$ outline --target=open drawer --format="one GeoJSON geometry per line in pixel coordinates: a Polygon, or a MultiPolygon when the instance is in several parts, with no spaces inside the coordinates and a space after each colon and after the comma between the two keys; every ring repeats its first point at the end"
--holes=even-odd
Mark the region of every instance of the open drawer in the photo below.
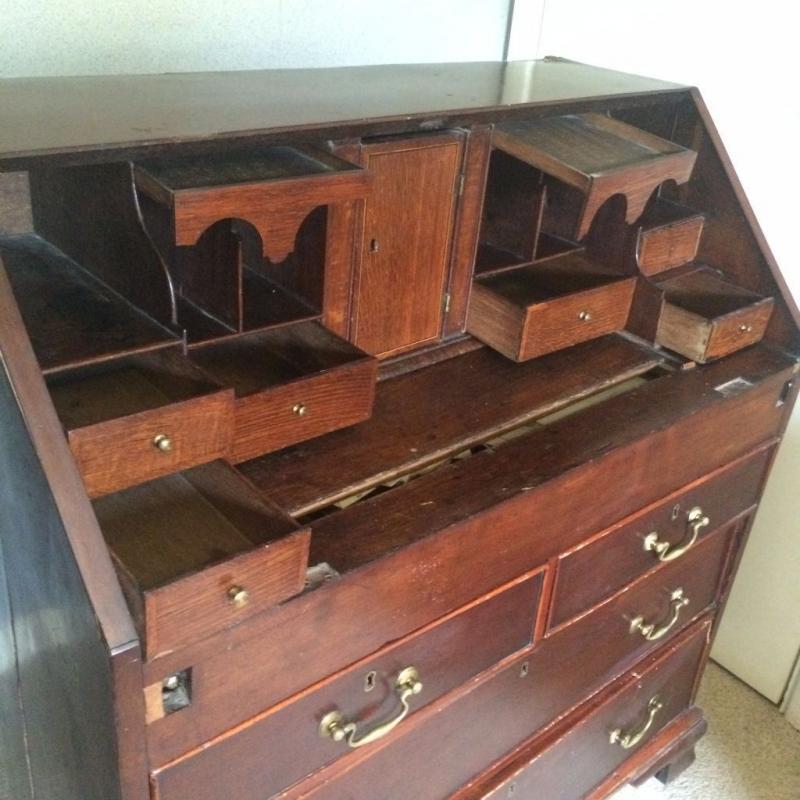
{"type": "Polygon", "coordinates": [[[626,197],[626,220],[630,225],[640,217],[655,189],[666,180],[673,180],[680,185],[688,180],[694,167],[696,153],[681,146],[622,122],[598,113],[584,113],[528,121],[508,122],[497,125],[493,134],[493,146],[559,181],[567,192],[574,195],[574,202],[561,201],[560,206],[571,209],[569,237],[580,241],[586,236],[596,213],[605,202],[618,193],[626,197]]]}
{"type": "Polygon", "coordinates": [[[635,277],[619,274],[577,252],[570,252],[536,264],[529,264],[474,281],[468,313],[467,330],[474,336],[513,360],[523,361],[622,329],[627,322],[635,286],[635,277]]]}
{"type": "Polygon", "coordinates": [[[225,463],[217,461],[96,499],[93,506],[145,645],[147,659],[220,631],[300,592],[304,587],[308,558],[309,532],[266,501],[225,463]]]}
{"type": "Polygon", "coordinates": [[[640,220],[635,235],[635,257],[638,268],[645,275],[653,275],[692,262],[696,256],[705,221],[704,215],[671,201],[658,197],[651,204],[640,220]]]}
{"type": "Polygon", "coordinates": [[[311,321],[249,334],[236,338],[200,345],[190,350],[190,358],[216,381],[235,390],[235,428],[231,460],[239,462],[294,444],[367,419],[371,415],[377,372],[377,361],[315,322],[311,321]]]}
{"type": "Polygon", "coordinates": [[[717,359],[760,341],[763,337],[774,306],[774,300],[730,283],[708,268],[699,269],[665,280],[658,284],[664,298],[656,334],[656,343],[700,363],[717,359]]]}
{"type": "Polygon", "coordinates": [[[368,171],[319,149],[305,146],[274,146],[251,152],[228,154],[210,158],[206,155],[187,159],[157,159],[135,163],[134,171],[137,190],[169,212],[169,223],[174,243],[179,246],[194,245],[205,230],[220,220],[236,218],[244,219],[253,224],[262,236],[265,251],[274,261],[281,261],[293,248],[298,226],[314,207],[332,203],[365,198],[368,191],[368,171]]]}
{"type": "Polygon", "coordinates": [[[175,348],[140,354],[51,376],[48,380],[48,388],[90,496],[94,497],[123,489],[141,482],[227,456],[233,432],[233,392],[214,383],[175,348]]]}

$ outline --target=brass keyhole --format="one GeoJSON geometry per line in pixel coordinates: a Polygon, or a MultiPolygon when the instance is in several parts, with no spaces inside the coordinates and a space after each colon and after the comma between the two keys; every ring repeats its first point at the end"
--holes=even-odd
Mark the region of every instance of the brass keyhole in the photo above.
{"type": "Polygon", "coordinates": [[[380,248],[380,244],[378,239],[374,238],[370,240],[369,249],[371,253],[377,253],[380,248]]]}
{"type": "Polygon", "coordinates": [[[371,692],[376,687],[377,683],[377,672],[373,670],[366,674],[364,682],[364,692],[371,692]]]}

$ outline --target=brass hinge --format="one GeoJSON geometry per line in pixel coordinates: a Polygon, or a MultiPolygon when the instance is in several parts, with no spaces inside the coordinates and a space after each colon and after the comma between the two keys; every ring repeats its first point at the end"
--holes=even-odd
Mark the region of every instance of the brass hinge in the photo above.
{"type": "Polygon", "coordinates": [[[463,194],[465,183],[465,174],[462,172],[459,177],[457,187],[457,197],[461,197],[463,194]]]}
{"type": "Polygon", "coordinates": [[[444,294],[443,301],[443,310],[444,314],[448,314],[450,310],[451,302],[451,293],[448,292],[444,294]]]}

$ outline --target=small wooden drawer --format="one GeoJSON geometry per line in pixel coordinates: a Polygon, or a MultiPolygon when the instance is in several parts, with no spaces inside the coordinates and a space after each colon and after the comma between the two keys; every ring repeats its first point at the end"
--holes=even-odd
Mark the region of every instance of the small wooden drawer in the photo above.
{"type": "Polygon", "coordinates": [[[196,347],[190,351],[190,358],[217,382],[235,389],[235,430],[231,457],[234,462],[244,461],[367,419],[372,410],[377,372],[377,361],[315,322],[304,322],[196,347]]]}
{"type": "Polygon", "coordinates": [[[737,286],[722,279],[712,269],[702,268],[659,283],[664,299],[656,334],[656,343],[700,363],[712,361],[760,341],[764,334],[774,306],[774,300],[737,286]]]}
{"type": "Polygon", "coordinates": [[[635,278],[614,273],[602,265],[591,261],[581,252],[571,252],[539,263],[508,270],[474,282],[468,313],[467,330],[476,337],[509,358],[523,361],[625,328],[635,287],[635,278]]]}
{"type": "Polygon", "coordinates": [[[703,215],[667,200],[659,198],[640,220],[635,239],[636,262],[643,275],[653,275],[691,262],[695,259],[705,220],[703,215]]]}
{"type": "Polygon", "coordinates": [[[175,349],[141,354],[52,376],[48,380],[48,388],[90,497],[97,497],[164,475],[224,457],[228,454],[233,434],[233,392],[213,382],[175,349]]]}
{"type": "Polygon", "coordinates": [[[569,727],[542,738],[541,746],[527,759],[518,761],[498,779],[484,779],[455,796],[457,800],[503,800],[509,797],[529,798],[540,797],[549,800],[573,800],[584,797],[627,759],[654,738],[656,734],[692,704],[697,677],[703,661],[711,626],[702,624],[668,650],[645,663],[641,672],[621,680],[612,692],[569,727]]]}
{"type": "Polygon", "coordinates": [[[562,556],[559,561],[550,617],[550,627],[555,628],[588,609],[661,563],[686,557],[707,534],[754,505],[757,501],[771,455],[771,449],[763,449],[755,454],[718,470],[639,512],[635,516],[616,525],[562,556]]]}
{"type": "Polygon", "coordinates": [[[296,146],[276,146],[261,149],[255,153],[234,153],[210,158],[206,155],[192,158],[151,160],[136,163],[134,169],[137,191],[169,211],[172,240],[179,246],[194,245],[206,229],[218,221],[234,218],[244,219],[255,227],[261,236],[265,255],[279,263],[294,249],[295,238],[301,223],[316,206],[365,198],[369,188],[369,172],[319,149],[296,146]]]}
{"type": "Polygon", "coordinates": [[[540,572],[518,580],[379,651],[331,677],[314,689],[251,721],[247,725],[155,773],[154,780],[160,800],[177,800],[190,797],[199,800],[224,797],[235,783],[239,800],[259,800],[269,797],[350,751],[347,741],[337,741],[320,731],[335,718],[342,726],[354,721],[353,745],[404,710],[399,698],[398,678],[414,668],[422,690],[405,698],[410,716],[447,693],[531,642],[541,585],[540,572]]]}
{"type": "Polygon", "coordinates": [[[147,659],[225,629],[302,591],[308,564],[309,532],[267,502],[226,464],[218,461],[180,473],[164,477],[94,500],[94,508],[144,642],[147,659]]]}

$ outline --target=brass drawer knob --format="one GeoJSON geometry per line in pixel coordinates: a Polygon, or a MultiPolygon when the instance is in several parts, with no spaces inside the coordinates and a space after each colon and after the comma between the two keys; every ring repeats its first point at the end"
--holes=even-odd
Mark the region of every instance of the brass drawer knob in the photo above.
{"type": "Polygon", "coordinates": [[[678,588],[670,594],[670,611],[665,621],[661,623],[649,623],[641,616],[637,616],[630,622],[630,633],[640,633],[647,641],[655,641],[664,637],[678,623],[682,609],[688,605],[690,601],[685,595],[682,588],[678,588]]]}
{"type": "Polygon", "coordinates": [[[410,711],[409,701],[411,697],[420,693],[423,688],[418,671],[411,665],[400,672],[395,683],[395,688],[400,704],[400,709],[394,717],[359,736],[358,735],[358,722],[347,722],[341,712],[337,710],[331,711],[323,717],[319,725],[319,734],[324,738],[329,738],[336,742],[346,741],[347,745],[354,749],[371,743],[386,736],[400,724],[410,711]]]}
{"type": "Polygon", "coordinates": [[[233,605],[237,608],[243,608],[248,604],[250,597],[249,592],[244,588],[240,586],[233,586],[228,589],[228,596],[233,605]]]}
{"type": "Polygon", "coordinates": [[[710,524],[710,519],[704,513],[700,506],[696,506],[688,512],[687,518],[688,535],[682,545],[674,546],[667,541],[660,541],[658,531],[651,531],[644,539],[644,550],[655,553],[659,561],[664,562],[673,561],[685,554],[696,542],[701,530],[710,524]]]}
{"type": "Polygon", "coordinates": [[[292,411],[296,416],[302,417],[306,415],[307,411],[307,406],[303,403],[298,402],[293,406],[292,411]]]}
{"type": "Polygon", "coordinates": [[[740,333],[751,333],[753,330],[753,325],[744,323],[740,325],[738,329],[740,333]]]}
{"type": "Polygon", "coordinates": [[[586,322],[591,321],[592,317],[591,313],[587,310],[582,310],[578,315],[579,320],[586,322]]]}
{"type": "Polygon", "coordinates": [[[157,434],[153,440],[153,444],[160,452],[170,452],[173,448],[173,444],[171,438],[165,434],[157,434]]]}
{"type": "Polygon", "coordinates": [[[653,726],[656,716],[663,708],[663,704],[658,696],[654,696],[650,700],[648,704],[645,720],[638,728],[628,732],[624,732],[619,728],[611,731],[609,739],[611,744],[617,744],[625,750],[631,749],[641,742],[653,726]]]}

